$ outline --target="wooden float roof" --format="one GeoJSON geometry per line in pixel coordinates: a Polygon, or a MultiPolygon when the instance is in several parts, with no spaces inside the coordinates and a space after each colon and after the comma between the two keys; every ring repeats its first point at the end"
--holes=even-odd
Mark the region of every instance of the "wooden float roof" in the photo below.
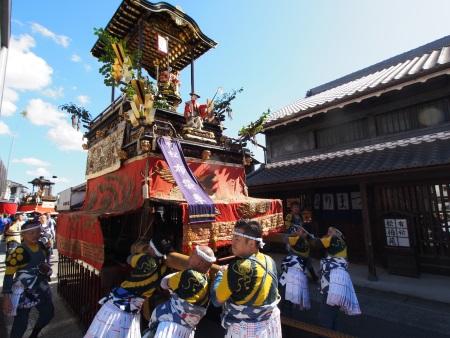
{"type": "MultiPolygon", "coordinates": [[[[160,69],[166,69],[168,59],[173,70],[181,71],[193,61],[218,44],[205,35],[194,20],[179,9],[165,2],[153,3],[143,0],[124,0],[114,14],[105,29],[114,36],[125,41],[129,52],[137,51],[141,43],[143,53],[141,61],[141,65],[152,77],[156,78],[156,65],[159,64],[160,69]],[[157,50],[157,34],[169,38],[169,55],[164,55],[157,50]],[[139,33],[142,28],[142,35],[139,33]]],[[[104,46],[98,39],[90,52],[96,57],[100,57],[104,52],[104,46]]]]}

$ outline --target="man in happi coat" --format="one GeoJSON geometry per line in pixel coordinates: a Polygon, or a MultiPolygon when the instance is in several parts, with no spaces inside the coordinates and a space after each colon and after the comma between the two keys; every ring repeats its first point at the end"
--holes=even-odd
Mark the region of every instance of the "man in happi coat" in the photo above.
{"type": "Polygon", "coordinates": [[[301,214],[300,213],[300,204],[297,202],[292,202],[290,206],[290,213],[286,216],[285,220],[285,224],[286,232],[290,234],[296,232],[299,228],[299,227],[303,225],[303,219],[301,214]]]}
{"type": "Polygon", "coordinates": [[[7,253],[10,253],[12,251],[21,244],[21,227],[25,222],[25,216],[21,213],[17,213],[15,214],[13,223],[5,230],[6,245],[7,249],[7,253]]]}
{"type": "Polygon", "coordinates": [[[39,315],[32,332],[29,337],[36,338],[44,327],[50,322],[54,315],[54,307],[52,301],[51,291],[48,282],[51,275],[51,271],[50,266],[46,263],[47,257],[47,252],[39,241],[41,231],[41,227],[39,223],[34,221],[30,221],[22,225],[21,234],[24,241],[7,255],[6,264],[6,269],[3,284],[3,311],[5,315],[15,316],[10,336],[12,338],[18,338],[22,337],[27,329],[30,310],[34,307],[38,310],[39,315]]]}
{"type": "Polygon", "coordinates": [[[276,266],[272,258],[263,254],[258,250],[264,246],[262,238],[262,227],[257,221],[241,220],[235,224],[232,242],[232,252],[236,257],[224,272],[218,274],[214,283],[211,297],[214,305],[218,306],[223,305],[222,320],[222,325],[226,330],[226,338],[232,338],[244,337],[273,338],[281,337],[280,311],[277,306],[280,300],[278,289],[278,280],[276,266]]]}
{"type": "Polygon", "coordinates": [[[302,226],[295,232],[287,237],[287,244],[288,254],[283,260],[281,264],[282,273],[279,280],[280,288],[285,299],[301,310],[309,310],[311,306],[309,293],[308,280],[306,274],[307,269],[310,265],[310,247],[308,239],[309,234],[307,232],[302,226]]]}
{"type": "Polygon", "coordinates": [[[205,315],[209,304],[209,278],[208,273],[211,266],[216,260],[213,250],[207,246],[196,246],[188,261],[188,269],[164,277],[161,283],[161,288],[170,290],[171,294],[171,299],[167,302],[160,305],[154,310],[149,325],[151,333],[147,336],[152,337],[152,331],[155,332],[153,338],[194,338],[196,326],[205,315]]]}
{"type": "Polygon", "coordinates": [[[321,281],[320,290],[323,298],[319,312],[319,321],[321,325],[332,330],[336,328],[336,321],[339,310],[343,311],[346,315],[359,315],[361,312],[359,305],[350,276],[348,272],[347,247],[342,232],[335,227],[329,227],[326,236],[319,239],[313,239],[314,243],[326,249],[327,256],[321,260],[321,281]]]}
{"type": "Polygon", "coordinates": [[[108,296],[99,301],[102,306],[93,320],[84,338],[141,338],[140,325],[140,311],[145,299],[151,297],[159,284],[162,277],[166,271],[165,256],[171,249],[170,243],[166,240],[153,238],[148,244],[140,242],[135,243],[130,250],[131,254],[128,258],[128,262],[132,268],[130,275],[120,286],[112,290],[108,296]]]}

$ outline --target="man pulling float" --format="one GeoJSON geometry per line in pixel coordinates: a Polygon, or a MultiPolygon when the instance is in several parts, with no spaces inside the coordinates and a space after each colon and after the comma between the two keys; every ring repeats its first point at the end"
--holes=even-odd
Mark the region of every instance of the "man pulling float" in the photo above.
{"type": "Polygon", "coordinates": [[[148,243],[137,241],[131,248],[131,254],[128,259],[129,264],[132,268],[130,275],[118,288],[114,288],[107,297],[105,297],[99,302],[102,306],[96,315],[84,337],[87,338],[137,338],[141,337],[140,326],[140,310],[146,298],[150,298],[154,293],[162,277],[166,270],[166,266],[164,262],[165,256],[170,250],[170,243],[165,240],[159,240],[153,239],[148,243]]]}
{"type": "Polygon", "coordinates": [[[223,273],[219,272],[214,283],[212,294],[212,301],[215,306],[223,306],[222,325],[226,330],[226,338],[252,337],[265,338],[277,338],[282,336],[280,318],[280,312],[277,306],[280,300],[280,296],[278,292],[278,281],[276,265],[272,258],[258,251],[264,246],[261,226],[257,221],[240,220],[235,225],[232,243],[232,252],[236,257],[228,266],[223,273]]]}
{"type": "Polygon", "coordinates": [[[347,248],[344,238],[343,233],[335,227],[329,227],[327,235],[319,239],[313,239],[314,243],[326,249],[327,256],[320,261],[321,267],[321,272],[320,291],[323,297],[319,313],[319,320],[321,325],[332,330],[336,328],[336,321],[339,310],[343,311],[347,315],[357,315],[361,314],[358,300],[348,271],[347,248]]]}
{"type": "Polygon", "coordinates": [[[171,291],[171,299],[167,302],[158,306],[153,312],[149,326],[151,332],[143,337],[166,338],[190,338],[194,337],[196,326],[205,315],[209,304],[209,277],[208,273],[212,265],[216,260],[213,250],[207,246],[196,246],[188,261],[188,269],[165,276],[161,282],[161,288],[171,291]]]}

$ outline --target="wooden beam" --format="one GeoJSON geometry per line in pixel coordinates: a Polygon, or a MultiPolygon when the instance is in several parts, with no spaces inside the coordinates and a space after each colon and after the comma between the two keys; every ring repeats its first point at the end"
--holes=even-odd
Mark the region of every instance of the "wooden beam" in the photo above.
{"type": "MultiPolygon", "coordinates": [[[[166,262],[167,266],[171,268],[179,271],[184,270],[188,268],[188,262],[189,256],[177,252],[173,252],[169,254],[168,253],[166,262]]],[[[215,273],[219,270],[220,266],[216,264],[212,264],[211,269],[212,272],[215,273]]]]}
{"type": "Polygon", "coordinates": [[[360,185],[360,190],[362,206],[363,229],[365,242],[365,246],[368,265],[368,279],[372,281],[378,280],[376,273],[376,270],[374,262],[374,258],[372,238],[370,222],[369,204],[368,201],[367,184],[363,181],[360,185]]]}

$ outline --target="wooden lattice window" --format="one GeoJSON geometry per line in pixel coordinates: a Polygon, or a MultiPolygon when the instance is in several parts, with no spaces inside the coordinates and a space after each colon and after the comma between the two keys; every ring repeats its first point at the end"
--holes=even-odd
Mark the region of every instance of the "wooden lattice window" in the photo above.
{"type": "Polygon", "coordinates": [[[323,129],[317,130],[317,144],[319,148],[329,147],[331,146],[348,143],[354,141],[363,139],[368,138],[368,123],[367,119],[361,119],[359,120],[353,121],[343,124],[323,129]]]}
{"type": "Polygon", "coordinates": [[[416,129],[428,127],[444,123],[450,120],[450,99],[448,98],[441,99],[420,104],[381,114],[376,116],[376,127],[378,135],[388,135],[416,129]]]}

